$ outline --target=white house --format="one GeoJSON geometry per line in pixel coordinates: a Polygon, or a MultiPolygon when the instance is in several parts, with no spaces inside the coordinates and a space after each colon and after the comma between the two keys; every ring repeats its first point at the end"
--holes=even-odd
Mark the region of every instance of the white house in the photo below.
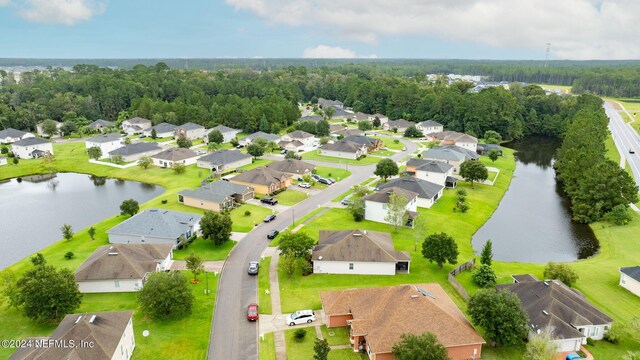
{"type": "Polygon", "coordinates": [[[415,178],[416,177],[400,177],[391,180],[384,184],[378,185],[378,189],[382,190],[395,187],[403,189],[418,194],[418,198],[416,203],[417,207],[430,208],[438,199],[442,197],[444,186],[427,181],[415,178]]]}
{"type": "Polygon", "coordinates": [[[172,262],[173,245],[149,244],[114,244],[98,247],[88,259],[79,266],[74,275],[75,279],[81,293],[121,292],[134,292],[140,290],[143,286],[148,274],[153,272],[169,270],[172,262]]]}
{"type": "Polygon", "coordinates": [[[376,117],[378,118],[381,124],[382,125],[388,122],[389,120],[390,119],[386,116],[378,113],[371,115],[369,115],[368,120],[372,122],[374,121],[376,117]]]}
{"type": "Polygon", "coordinates": [[[200,228],[199,222],[202,216],[194,214],[167,210],[163,209],[150,209],[139,213],[112,228],[107,231],[109,242],[113,244],[169,244],[175,246],[181,241],[189,238],[196,233],[200,228]]]}
{"type": "Polygon", "coordinates": [[[640,297],[640,266],[636,266],[632,267],[628,267],[620,268],[621,275],[619,284],[623,287],[631,292],[636,295],[640,297]]]}
{"type": "Polygon", "coordinates": [[[159,124],[145,130],[143,132],[144,135],[149,137],[152,136],[153,129],[155,130],[157,138],[174,137],[175,132],[177,128],[175,125],[164,122],[159,124]]]}
{"type": "Polygon", "coordinates": [[[107,133],[90,138],[85,141],[85,145],[86,149],[96,146],[100,148],[102,152],[101,158],[107,158],[110,152],[124,146],[123,137],[118,133],[107,133]]]}
{"type": "Polygon", "coordinates": [[[151,158],[155,166],[163,167],[167,168],[172,166],[175,163],[180,163],[186,166],[191,165],[196,163],[198,159],[198,155],[193,150],[182,148],[170,148],[159,153],[152,155],[151,158]]]}
{"type": "Polygon", "coordinates": [[[12,151],[14,155],[22,159],[37,158],[43,157],[47,154],[54,154],[52,143],[49,141],[33,137],[23,139],[12,144],[12,151]]]}
{"type": "Polygon", "coordinates": [[[282,142],[292,142],[297,141],[301,143],[303,147],[309,149],[319,144],[319,139],[312,134],[299,130],[294,131],[282,136],[281,139],[282,142]]]}
{"type": "Polygon", "coordinates": [[[190,122],[183,124],[176,127],[174,136],[176,140],[181,137],[185,137],[187,139],[192,140],[204,138],[206,133],[206,130],[204,126],[190,122]]]}
{"type": "Polygon", "coordinates": [[[428,120],[416,124],[416,128],[421,131],[424,135],[441,132],[445,130],[444,129],[443,125],[439,123],[432,120],[428,120]]]}
{"type": "Polygon", "coordinates": [[[121,125],[122,130],[125,131],[128,135],[132,135],[144,131],[152,126],[151,120],[139,117],[135,117],[130,119],[124,120],[121,125]]]}
{"type": "Polygon", "coordinates": [[[340,158],[351,159],[357,159],[361,156],[367,154],[367,146],[363,144],[359,144],[354,142],[343,139],[332,143],[328,143],[320,147],[319,151],[321,155],[340,158]]]}
{"type": "Polygon", "coordinates": [[[197,166],[201,168],[205,168],[215,172],[221,173],[231,171],[243,166],[248,165],[252,163],[252,156],[236,150],[220,150],[201,157],[197,161],[197,166]]]}
{"type": "Polygon", "coordinates": [[[29,338],[23,340],[22,345],[11,355],[10,360],[53,359],[96,359],[129,360],[135,348],[135,339],[132,321],[133,311],[123,311],[119,312],[107,312],[72,314],[66,315],[51,335],[47,337],[29,338]]]}
{"type": "Polygon", "coordinates": [[[406,225],[411,226],[416,216],[417,218],[417,204],[418,194],[414,192],[397,187],[389,187],[372,194],[366,196],[362,198],[365,206],[365,220],[368,220],[383,223],[390,223],[386,218],[389,213],[389,204],[392,195],[396,195],[398,197],[403,197],[408,201],[405,207],[405,214],[408,216],[406,225]]]}
{"type": "Polygon", "coordinates": [[[2,156],[0,156],[0,166],[5,165],[9,164],[8,163],[7,158],[2,156]]]}
{"type": "MultiPolygon", "coordinates": [[[[49,135],[44,133],[43,128],[44,121],[36,125],[36,132],[39,136],[44,137],[48,137],[49,135]]],[[[56,121],[55,120],[51,120],[56,126],[58,133],[52,135],[51,138],[57,138],[61,137],[59,132],[64,123],[56,121]]]]}
{"type": "Polygon", "coordinates": [[[432,141],[438,140],[442,145],[455,145],[475,153],[477,150],[478,139],[474,137],[466,134],[453,131],[441,131],[443,132],[430,133],[428,138],[432,141]]]}
{"type": "Polygon", "coordinates": [[[419,179],[431,182],[439,185],[451,187],[455,187],[456,180],[453,176],[453,171],[454,167],[451,165],[441,161],[416,159],[423,162],[415,166],[415,177],[419,179]]]}
{"type": "Polygon", "coordinates": [[[312,254],[313,269],[314,273],[337,274],[384,275],[394,275],[398,272],[409,273],[411,257],[408,252],[396,251],[389,233],[363,230],[346,230],[340,231],[320,230],[318,243],[314,248],[312,254]]]}
{"type": "Polygon", "coordinates": [[[268,142],[279,142],[281,137],[279,135],[271,134],[260,131],[257,132],[252,134],[244,138],[239,140],[239,144],[245,146],[249,145],[252,141],[258,138],[263,138],[268,142]]]}
{"type": "Polygon", "coordinates": [[[208,135],[211,131],[218,130],[223,136],[223,143],[227,143],[231,141],[232,139],[236,138],[239,133],[241,133],[241,130],[232,128],[223,125],[219,125],[207,130],[206,129],[205,138],[204,136],[205,142],[208,142],[208,135]]]}
{"type": "Polygon", "coordinates": [[[0,143],[13,143],[25,139],[29,138],[33,138],[36,136],[31,133],[11,128],[9,128],[0,131],[0,143]]]}

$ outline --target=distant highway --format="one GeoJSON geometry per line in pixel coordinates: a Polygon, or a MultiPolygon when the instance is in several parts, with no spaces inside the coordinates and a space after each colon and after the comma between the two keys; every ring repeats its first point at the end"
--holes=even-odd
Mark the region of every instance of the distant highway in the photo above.
{"type": "Polygon", "coordinates": [[[605,111],[610,120],[609,127],[616,145],[620,153],[630,165],[636,184],[640,185],[640,138],[637,133],[633,130],[631,126],[625,123],[622,117],[614,107],[610,101],[606,101],[604,104],[605,111]],[[631,149],[634,153],[630,153],[631,149]]]}

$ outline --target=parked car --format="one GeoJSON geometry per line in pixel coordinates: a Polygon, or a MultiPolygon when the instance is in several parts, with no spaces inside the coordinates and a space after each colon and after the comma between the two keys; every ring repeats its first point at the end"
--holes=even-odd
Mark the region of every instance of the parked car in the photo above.
{"type": "Polygon", "coordinates": [[[351,200],[344,198],[341,200],[341,204],[347,206],[352,204],[353,202],[351,200]]]}
{"type": "Polygon", "coordinates": [[[259,262],[255,261],[250,261],[249,264],[248,270],[248,274],[253,275],[257,275],[259,271],[259,262]]]}
{"type": "Polygon", "coordinates": [[[311,177],[316,180],[319,180],[321,177],[322,179],[322,177],[316,174],[312,174],[311,177]]]}
{"type": "Polygon", "coordinates": [[[235,147],[238,149],[240,149],[244,147],[245,146],[240,144],[235,147]]]}
{"type": "Polygon", "coordinates": [[[264,203],[274,206],[272,205],[276,205],[278,202],[277,200],[270,197],[266,197],[268,198],[263,198],[260,200],[263,204],[264,203]]]}
{"type": "Polygon", "coordinates": [[[280,154],[285,154],[288,152],[286,151],[288,150],[284,149],[280,151],[280,154]]]}
{"type": "Polygon", "coordinates": [[[576,353],[570,353],[566,355],[566,360],[583,360],[586,359],[582,357],[576,353]]]}
{"type": "Polygon", "coordinates": [[[408,148],[404,147],[403,146],[402,151],[406,151],[407,149],[408,148]]]}
{"type": "Polygon", "coordinates": [[[206,154],[206,151],[202,150],[197,150],[196,153],[198,155],[202,155],[206,154]]]}
{"type": "Polygon", "coordinates": [[[247,309],[247,319],[250,321],[254,321],[258,320],[259,316],[259,310],[258,312],[259,306],[256,304],[250,304],[247,309]]]}
{"type": "Polygon", "coordinates": [[[321,178],[317,179],[318,182],[322,184],[330,185],[333,183],[329,180],[324,178],[321,178]]]}
{"type": "Polygon", "coordinates": [[[279,231],[277,230],[272,230],[267,234],[267,238],[270,239],[274,239],[279,233],[279,231]]]}
{"type": "Polygon", "coordinates": [[[330,183],[336,183],[336,180],[332,178],[328,178],[326,179],[332,182],[330,183]]]}
{"type": "Polygon", "coordinates": [[[303,188],[310,188],[311,186],[310,184],[305,182],[302,182],[298,184],[298,187],[303,188]]]}
{"type": "Polygon", "coordinates": [[[631,154],[635,154],[635,153],[634,149],[631,149],[630,147],[629,152],[631,154]]]}
{"type": "Polygon", "coordinates": [[[142,134],[138,137],[141,138],[146,138],[146,135],[142,134]]]}
{"type": "Polygon", "coordinates": [[[263,221],[267,223],[276,219],[276,215],[274,214],[270,214],[266,216],[263,221]]]}
{"type": "Polygon", "coordinates": [[[306,323],[310,323],[316,320],[315,312],[311,310],[300,310],[288,315],[287,314],[286,323],[290,326],[306,323]]]}

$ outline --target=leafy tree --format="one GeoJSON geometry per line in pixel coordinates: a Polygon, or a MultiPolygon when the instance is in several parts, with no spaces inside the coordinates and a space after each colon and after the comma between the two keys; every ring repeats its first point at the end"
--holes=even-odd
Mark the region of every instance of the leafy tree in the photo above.
{"type": "Polygon", "coordinates": [[[319,141],[321,145],[323,145],[327,144],[330,140],[331,139],[327,136],[322,136],[324,137],[321,137],[319,141]]]}
{"type": "Polygon", "coordinates": [[[482,327],[485,331],[485,336],[492,341],[492,346],[501,345],[509,346],[521,344],[527,334],[529,320],[527,315],[522,308],[519,298],[514,294],[507,291],[497,291],[493,289],[482,289],[471,296],[468,305],[468,312],[474,325],[482,327]]]}
{"type": "Polygon", "coordinates": [[[567,264],[563,263],[559,263],[549,262],[545,267],[544,271],[544,275],[545,279],[559,280],[569,287],[573,286],[578,279],[578,274],[567,264]]]}
{"type": "Polygon", "coordinates": [[[398,132],[398,128],[397,127],[393,127],[392,130],[393,133],[397,133],[398,132]]]}
{"type": "Polygon", "coordinates": [[[234,138],[230,140],[230,142],[233,147],[237,147],[239,144],[239,142],[237,138],[234,138]]]}
{"type": "Polygon", "coordinates": [[[255,158],[257,158],[263,155],[265,151],[265,148],[254,142],[251,142],[247,147],[247,153],[251,155],[255,158]]]}
{"type": "Polygon", "coordinates": [[[7,146],[3,145],[1,146],[0,147],[0,154],[5,155],[9,153],[9,148],[7,146]]]}
{"type": "Polygon", "coordinates": [[[175,162],[173,164],[172,162],[171,168],[174,172],[176,174],[182,174],[186,171],[186,167],[183,163],[175,162]]]}
{"type": "Polygon", "coordinates": [[[125,146],[126,145],[130,145],[131,143],[131,139],[127,137],[127,138],[124,139],[125,146]]]}
{"type": "Polygon", "coordinates": [[[201,232],[202,232],[204,238],[212,241],[214,245],[218,246],[221,245],[230,239],[232,226],[232,221],[228,213],[219,213],[210,211],[206,211],[200,221],[201,232]]]}
{"type": "Polygon", "coordinates": [[[388,223],[394,226],[394,232],[397,232],[398,228],[405,225],[408,219],[408,215],[406,211],[406,207],[409,202],[407,198],[401,195],[399,196],[394,193],[390,195],[388,204],[387,205],[387,213],[385,216],[384,220],[388,223]]]}
{"type": "Polygon", "coordinates": [[[288,231],[280,235],[280,242],[278,247],[281,255],[284,256],[290,256],[296,258],[301,258],[305,259],[309,257],[311,249],[315,246],[315,240],[309,236],[306,232],[302,231],[294,233],[288,231]]]}
{"type": "Polygon", "coordinates": [[[480,260],[481,264],[487,265],[490,266],[492,265],[493,252],[492,251],[492,242],[489,238],[484,245],[481,252],[481,256],[480,260]]]}
{"type": "Polygon", "coordinates": [[[335,108],[333,107],[328,107],[327,109],[323,109],[323,110],[325,114],[326,118],[330,120],[335,113],[335,108]]]}
{"type": "Polygon", "coordinates": [[[269,141],[271,142],[268,142],[265,148],[265,152],[269,152],[270,153],[275,151],[279,149],[280,149],[279,145],[273,141],[269,141]]]}
{"type": "Polygon", "coordinates": [[[448,262],[451,264],[457,264],[457,258],[459,254],[456,242],[451,236],[445,233],[438,233],[427,236],[422,245],[422,256],[432,262],[438,263],[439,268],[442,268],[444,263],[448,262]]]}
{"type": "Polygon", "coordinates": [[[112,155],[111,158],[112,161],[117,164],[122,164],[124,163],[124,159],[122,155],[112,155]]]}
{"type": "Polygon", "coordinates": [[[12,162],[13,162],[14,165],[18,165],[19,163],[19,159],[18,157],[14,157],[12,162]]]}
{"type": "Polygon", "coordinates": [[[479,286],[484,288],[488,288],[493,287],[496,285],[497,278],[493,270],[490,265],[482,264],[473,271],[472,276],[473,281],[479,286]]]}
{"type": "Polygon", "coordinates": [[[211,143],[222,144],[224,140],[224,136],[223,135],[220,131],[216,129],[217,130],[212,130],[208,135],[208,142],[211,143]]]}
{"type": "Polygon", "coordinates": [[[392,350],[395,359],[400,360],[450,360],[447,349],[442,344],[438,342],[437,336],[430,332],[426,332],[418,336],[411,333],[402,334],[399,341],[393,345],[392,350]]]}
{"type": "Polygon", "coordinates": [[[479,161],[470,160],[466,160],[460,165],[460,169],[459,173],[466,181],[470,182],[472,188],[475,181],[485,181],[488,177],[488,172],[485,166],[479,161]]]}
{"type": "Polygon", "coordinates": [[[82,297],[72,271],[66,268],[57,270],[54,266],[46,265],[44,261],[35,266],[22,275],[8,294],[10,305],[20,309],[26,317],[41,322],[55,323],[62,319],[66,314],[74,312],[80,305],[82,297]]]}
{"type": "Polygon", "coordinates": [[[307,333],[306,329],[297,329],[296,331],[295,329],[294,336],[295,340],[301,342],[306,337],[306,333],[307,333]]]}
{"type": "Polygon", "coordinates": [[[207,145],[207,151],[209,152],[213,152],[218,150],[221,146],[219,143],[213,142],[208,142],[207,145]]]}
{"type": "Polygon", "coordinates": [[[265,149],[267,148],[268,142],[265,138],[261,137],[258,137],[258,138],[252,141],[252,143],[258,145],[263,148],[265,149]]]}
{"type": "Polygon", "coordinates": [[[326,339],[322,339],[316,338],[315,342],[314,343],[314,355],[313,359],[316,360],[327,360],[328,358],[328,353],[329,353],[331,349],[326,339]]]}
{"type": "Polygon", "coordinates": [[[315,133],[317,136],[322,137],[329,136],[330,132],[330,126],[327,120],[319,120],[315,125],[316,130],[315,133]]]}
{"type": "Polygon", "coordinates": [[[66,260],[70,260],[74,257],[74,253],[70,251],[69,251],[65,253],[64,257],[66,260]]]}
{"type": "Polygon", "coordinates": [[[370,121],[366,120],[362,120],[358,122],[358,129],[362,131],[367,131],[372,129],[373,127],[370,121]]]}
{"type": "Polygon", "coordinates": [[[491,161],[494,162],[499,158],[499,153],[496,149],[492,149],[488,152],[488,156],[491,161]]]}
{"type": "Polygon", "coordinates": [[[200,273],[204,272],[204,266],[202,258],[198,255],[192,252],[185,259],[187,269],[191,270],[194,276],[194,281],[197,281],[197,277],[200,273]]]}
{"type": "Polygon", "coordinates": [[[77,130],[77,128],[76,124],[72,121],[68,120],[69,121],[64,121],[61,127],[60,128],[60,132],[65,136],[67,136],[77,130]]]}
{"type": "Polygon", "coordinates": [[[151,132],[150,137],[155,140],[156,138],[157,140],[157,132],[155,128],[152,128],[151,132]]]}
{"type": "Polygon", "coordinates": [[[386,158],[381,160],[377,163],[376,168],[374,174],[381,177],[386,182],[389,177],[397,175],[399,171],[397,164],[391,158],[386,158]]]}
{"type": "Polygon", "coordinates": [[[491,130],[487,130],[484,134],[484,138],[486,143],[491,144],[498,144],[502,141],[502,137],[498,132],[491,130]]]}
{"type": "Polygon", "coordinates": [[[624,225],[628,224],[628,222],[632,220],[632,217],[628,210],[629,206],[625,204],[620,204],[613,207],[611,211],[605,214],[604,219],[605,220],[620,226],[620,225],[624,225]]]}
{"type": "Polygon", "coordinates": [[[138,166],[145,170],[149,168],[153,163],[153,160],[148,156],[142,156],[138,161],[138,166]]]}
{"type": "Polygon", "coordinates": [[[535,334],[530,337],[526,347],[526,352],[524,355],[524,360],[554,360],[559,349],[557,343],[555,343],[552,335],[553,331],[553,328],[544,328],[540,334],[535,334]]]}
{"type": "Polygon", "coordinates": [[[279,258],[278,262],[278,266],[279,270],[283,272],[291,279],[296,272],[299,264],[298,259],[291,255],[284,255],[279,258]]]}
{"type": "Polygon", "coordinates": [[[287,151],[285,155],[285,159],[298,159],[298,155],[294,152],[292,151],[287,151]]]}
{"type": "Polygon", "coordinates": [[[42,124],[42,133],[43,133],[49,137],[53,137],[54,135],[58,134],[58,130],[56,122],[50,119],[46,119],[42,124]]]}
{"type": "Polygon", "coordinates": [[[192,145],[192,141],[183,136],[181,136],[176,140],[176,144],[177,144],[179,148],[190,148],[192,145]]]}
{"type": "Polygon", "coordinates": [[[375,128],[379,128],[381,126],[381,122],[378,116],[376,116],[372,122],[373,127],[375,128]]]}
{"type": "Polygon", "coordinates": [[[62,233],[63,238],[68,241],[69,241],[73,238],[74,234],[73,230],[71,225],[67,224],[63,224],[60,229],[62,233]]]}
{"type": "Polygon", "coordinates": [[[347,207],[349,211],[353,217],[355,222],[360,222],[364,220],[365,212],[365,207],[364,202],[361,198],[356,196],[352,196],[350,200],[351,200],[351,203],[347,207]]]}
{"type": "Polygon", "coordinates": [[[153,319],[176,318],[190,314],[195,298],[188,284],[188,280],[178,271],[170,272],[154,272],[149,275],[144,286],[138,293],[138,301],[143,312],[153,319]]]}
{"type": "Polygon", "coordinates": [[[87,232],[91,240],[95,240],[96,230],[97,229],[93,226],[91,226],[88,230],[87,232]]]}
{"type": "Polygon", "coordinates": [[[96,160],[97,160],[102,157],[102,149],[98,146],[93,146],[89,148],[88,147],[87,151],[89,158],[96,160]]]}
{"type": "Polygon", "coordinates": [[[263,114],[260,121],[258,129],[261,131],[266,132],[268,133],[270,130],[270,125],[265,115],[263,114]]]}
{"type": "Polygon", "coordinates": [[[120,206],[121,214],[121,215],[125,215],[134,216],[139,210],[139,203],[134,199],[127,199],[122,202],[120,206]]]}
{"type": "Polygon", "coordinates": [[[40,253],[35,253],[37,254],[30,258],[30,262],[35,266],[43,265],[46,264],[46,260],[42,254],[40,253]]]}
{"type": "Polygon", "coordinates": [[[403,136],[405,137],[418,138],[422,137],[423,135],[424,134],[413,125],[410,125],[405,131],[403,136]]]}

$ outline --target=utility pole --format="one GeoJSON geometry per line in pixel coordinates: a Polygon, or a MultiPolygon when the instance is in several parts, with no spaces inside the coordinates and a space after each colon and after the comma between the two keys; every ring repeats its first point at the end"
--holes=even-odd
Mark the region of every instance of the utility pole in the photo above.
{"type": "Polygon", "coordinates": [[[551,43],[546,43],[546,55],[545,60],[544,67],[547,67],[548,65],[549,57],[550,55],[551,43]]]}

